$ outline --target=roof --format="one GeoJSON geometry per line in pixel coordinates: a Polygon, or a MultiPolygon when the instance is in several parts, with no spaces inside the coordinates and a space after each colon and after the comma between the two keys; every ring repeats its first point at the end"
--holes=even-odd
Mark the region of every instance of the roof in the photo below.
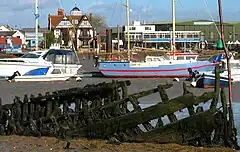
{"type": "Polygon", "coordinates": [[[49,22],[52,24],[49,26],[54,27],[55,27],[60,23],[64,16],[62,15],[49,15],[49,22]]]}
{"type": "MultiPolygon", "coordinates": [[[[177,24],[191,25],[195,22],[212,22],[214,21],[209,20],[205,20],[204,19],[200,20],[177,20],[176,23],[177,24]]],[[[157,25],[163,24],[161,25],[168,24],[172,24],[172,21],[155,21],[157,22],[147,23],[147,25],[154,25],[159,24],[157,25]]],[[[240,22],[236,22],[238,21],[234,22],[224,22],[225,25],[228,25],[239,24],[240,22]]],[[[216,24],[219,24],[219,22],[217,21],[215,21],[216,24]]]]}
{"type": "Polygon", "coordinates": [[[11,36],[17,31],[0,31],[0,36],[11,36]]]}
{"type": "MultiPolygon", "coordinates": [[[[31,32],[35,32],[35,28],[22,28],[20,31],[24,33],[29,32],[30,33],[31,32]]],[[[48,32],[48,28],[39,28],[38,31],[44,33],[44,32],[48,32]]]]}
{"type": "MultiPolygon", "coordinates": [[[[65,17],[72,23],[73,20],[78,20],[79,22],[80,24],[83,19],[83,17],[87,17],[88,21],[89,19],[87,15],[76,16],[72,15],[62,16],[64,15],[49,15],[49,20],[51,24],[51,26],[50,24],[51,28],[56,28],[56,27],[63,19],[65,17]]],[[[91,25],[91,22],[90,23],[91,25]]]]}
{"type": "Polygon", "coordinates": [[[77,7],[75,7],[70,11],[79,11],[81,10],[77,7]]]}
{"type": "MultiPolygon", "coordinates": [[[[22,40],[20,38],[16,37],[12,37],[12,44],[16,44],[21,45],[22,44],[22,40]]],[[[5,37],[0,37],[0,44],[6,44],[7,42],[6,43],[7,38],[5,37]]]]}

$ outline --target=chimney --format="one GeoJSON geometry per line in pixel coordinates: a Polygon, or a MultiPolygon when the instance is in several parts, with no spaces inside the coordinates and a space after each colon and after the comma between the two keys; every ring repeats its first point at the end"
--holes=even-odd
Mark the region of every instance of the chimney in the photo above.
{"type": "Polygon", "coordinates": [[[90,13],[90,15],[89,20],[92,21],[92,13],[90,13]]]}
{"type": "Polygon", "coordinates": [[[62,8],[58,8],[58,15],[64,15],[64,10],[62,8]]]}

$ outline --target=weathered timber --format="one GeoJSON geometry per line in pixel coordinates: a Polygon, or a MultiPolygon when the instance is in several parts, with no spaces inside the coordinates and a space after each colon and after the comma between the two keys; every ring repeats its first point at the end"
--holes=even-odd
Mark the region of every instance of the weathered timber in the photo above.
{"type": "MultiPolygon", "coordinates": [[[[195,114],[194,108],[193,105],[189,107],[187,107],[189,115],[191,116],[191,115],[195,114]]],[[[187,83],[183,82],[183,95],[186,94],[191,93],[191,92],[187,90],[186,84],[187,83]]],[[[193,94],[193,93],[192,92],[192,94],[193,94]]]]}
{"type": "MultiPolygon", "coordinates": [[[[106,136],[115,132],[120,131],[121,131],[127,128],[131,128],[135,127],[139,124],[141,124],[160,117],[170,114],[174,112],[192,105],[198,104],[202,102],[206,102],[214,97],[214,92],[207,92],[209,93],[205,93],[202,95],[197,97],[191,94],[186,94],[184,95],[170,100],[166,103],[160,103],[156,105],[146,108],[141,112],[136,112],[125,115],[118,117],[106,120],[96,123],[93,125],[88,125],[87,130],[93,130],[91,131],[98,130],[102,130],[102,136],[106,136]]],[[[81,135],[84,132],[86,132],[86,129],[82,129],[78,131],[81,135]]]]}
{"type": "MultiPolygon", "coordinates": [[[[158,88],[160,96],[162,100],[162,102],[168,102],[169,100],[169,98],[167,94],[165,89],[160,85],[159,84],[158,88]]],[[[172,122],[173,122],[177,120],[177,117],[173,114],[175,113],[172,113],[167,115],[171,123],[172,122]]]]}
{"type": "MultiPolygon", "coordinates": [[[[132,94],[130,95],[126,98],[122,99],[118,101],[113,102],[110,104],[105,105],[100,108],[101,110],[111,107],[121,104],[125,102],[129,101],[129,97],[132,96],[133,96],[138,99],[139,98],[144,97],[150,95],[154,93],[157,93],[158,92],[158,88],[153,88],[155,89],[149,89],[151,90],[144,91],[137,93],[132,94]]],[[[164,85],[161,86],[165,89],[168,89],[172,87],[174,85],[172,84],[166,84],[164,85]]]]}
{"type": "Polygon", "coordinates": [[[223,125],[224,129],[224,141],[225,145],[229,145],[228,133],[227,122],[228,121],[227,118],[227,112],[228,114],[227,107],[227,101],[224,89],[221,89],[221,101],[223,109],[223,121],[224,127],[223,125]]]}
{"type": "MultiPolygon", "coordinates": [[[[133,112],[141,112],[142,110],[137,99],[134,97],[130,97],[129,99],[133,106],[133,110],[134,108],[133,112]]],[[[147,131],[149,131],[153,129],[154,128],[149,122],[145,122],[142,124],[147,131]]]]}
{"type": "MultiPolygon", "coordinates": [[[[60,90],[53,92],[54,93],[47,97],[50,98],[66,98],[68,99],[74,97],[72,96],[77,97],[84,98],[88,100],[94,100],[96,94],[101,96],[101,98],[108,98],[109,92],[113,92],[111,91],[115,88],[119,88],[121,87],[121,83],[125,82],[128,87],[131,83],[128,79],[127,81],[116,81],[116,85],[114,85],[111,83],[105,83],[107,82],[100,83],[96,85],[86,85],[85,87],[81,88],[73,88],[66,90],[60,90]]],[[[45,101],[46,102],[45,98],[41,97],[36,97],[32,96],[31,99],[33,101],[37,102],[41,102],[45,101]]],[[[62,100],[58,100],[59,104],[63,104],[63,102],[62,100]]],[[[72,102],[70,99],[69,102],[72,102]]]]}
{"type": "Polygon", "coordinates": [[[215,69],[215,86],[214,90],[216,95],[214,97],[211,103],[210,108],[216,108],[217,104],[219,100],[220,85],[220,68],[218,64],[216,64],[215,69]]]}
{"type": "Polygon", "coordinates": [[[200,144],[202,140],[206,140],[210,137],[213,130],[215,129],[216,125],[214,124],[215,120],[215,113],[217,112],[215,108],[210,110],[196,114],[178,121],[166,125],[158,128],[154,130],[138,135],[129,139],[129,141],[140,142],[146,141],[150,142],[165,143],[187,144],[193,140],[195,140],[200,144]]]}

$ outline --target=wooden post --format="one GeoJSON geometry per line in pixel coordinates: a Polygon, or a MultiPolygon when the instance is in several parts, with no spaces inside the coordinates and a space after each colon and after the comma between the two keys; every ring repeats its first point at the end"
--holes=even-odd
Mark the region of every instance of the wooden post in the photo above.
{"type": "Polygon", "coordinates": [[[218,64],[216,64],[215,69],[215,89],[214,87],[215,96],[212,101],[211,104],[210,108],[216,108],[219,98],[220,86],[220,68],[218,64]]]}
{"type": "Polygon", "coordinates": [[[223,121],[224,127],[224,143],[226,147],[229,143],[228,142],[229,137],[228,139],[228,130],[227,123],[228,125],[227,114],[228,116],[227,112],[228,114],[227,109],[227,101],[225,91],[224,89],[221,89],[221,101],[223,109],[223,117],[224,123],[223,121]]]}
{"type": "MultiPolygon", "coordinates": [[[[169,101],[169,98],[167,94],[165,89],[160,85],[159,84],[158,88],[160,96],[162,100],[163,103],[164,101],[164,103],[169,101]]],[[[175,113],[170,113],[172,114],[168,114],[169,121],[172,122],[177,121],[177,117],[173,114],[175,113]]]]}
{"type": "MultiPolygon", "coordinates": [[[[195,114],[194,108],[195,107],[191,106],[187,108],[188,110],[188,112],[190,116],[195,114]]],[[[183,95],[190,93],[191,93],[191,92],[187,90],[186,85],[185,81],[184,83],[183,81],[183,95]]]]}

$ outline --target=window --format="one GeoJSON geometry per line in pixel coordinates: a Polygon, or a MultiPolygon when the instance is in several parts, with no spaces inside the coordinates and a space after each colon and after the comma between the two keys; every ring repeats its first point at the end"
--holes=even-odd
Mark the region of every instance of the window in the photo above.
{"type": "Polygon", "coordinates": [[[78,20],[72,20],[72,24],[78,24],[78,20]]]}
{"type": "Polygon", "coordinates": [[[50,73],[53,74],[61,74],[61,73],[60,69],[55,69],[50,73]]]}
{"type": "Polygon", "coordinates": [[[136,27],[129,27],[129,30],[136,30],[136,27]]]}
{"type": "Polygon", "coordinates": [[[177,60],[184,60],[184,57],[177,57],[177,60]]]}
{"type": "Polygon", "coordinates": [[[152,59],[151,58],[147,58],[146,61],[148,62],[152,62],[152,59]]]}
{"type": "Polygon", "coordinates": [[[145,27],[145,30],[151,30],[151,27],[145,27]]]}
{"type": "Polygon", "coordinates": [[[193,56],[188,56],[187,55],[186,60],[194,60],[196,58],[193,56]]]}
{"type": "Polygon", "coordinates": [[[75,24],[78,24],[78,20],[75,20],[75,24]]]}
{"type": "Polygon", "coordinates": [[[40,55],[33,53],[28,53],[24,55],[19,58],[39,58],[40,56],[40,55]]]}
{"type": "Polygon", "coordinates": [[[213,39],[214,37],[214,33],[212,31],[210,34],[210,38],[213,39]]]}
{"type": "Polygon", "coordinates": [[[156,34],[152,33],[151,36],[151,38],[156,38],[156,34]]]}
{"type": "Polygon", "coordinates": [[[148,35],[144,35],[144,38],[150,38],[150,36],[148,35]]]}
{"type": "Polygon", "coordinates": [[[166,34],[165,37],[166,38],[170,38],[170,34],[166,34]]]}

